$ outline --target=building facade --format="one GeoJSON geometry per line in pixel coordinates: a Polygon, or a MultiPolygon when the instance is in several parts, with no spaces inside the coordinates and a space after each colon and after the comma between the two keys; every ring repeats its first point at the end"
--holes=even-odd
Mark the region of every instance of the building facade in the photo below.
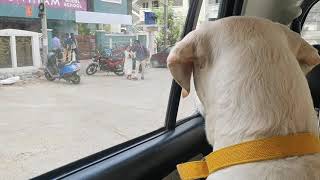
{"type": "MultiPolygon", "coordinates": [[[[49,29],[56,29],[62,32],[77,33],[77,23],[84,23],[103,24],[109,24],[112,26],[120,26],[124,24],[131,24],[132,22],[131,17],[128,12],[128,3],[131,3],[131,0],[61,0],[46,0],[48,26],[49,29]],[[90,21],[81,17],[83,16],[77,16],[78,12],[93,17],[90,21]],[[116,24],[110,20],[117,20],[116,24]],[[99,20],[104,18],[104,21],[99,20]]],[[[2,0],[0,3],[0,20],[1,20],[0,29],[9,29],[7,28],[26,30],[40,32],[40,19],[38,16],[38,6],[41,0],[2,0]]]]}
{"type": "MultiPolygon", "coordinates": [[[[72,33],[79,36],[79,40],[84,39],[88,41],[82,44],[89,44],[91,39],[86,37],[92,35],[94,40],[96,30],[100,30],[105,26],[110,27],[110,33],[121,33],[121,27],[130,25],[132,24],[131,9],[131,0],[45,0],[45,3],[47,15],[48,41],[49,51],[51,47],[51,39],[53,34],[62,39],[66,33],[72,33]],[[90,30],[85,32],[83,29],[90,30]]],[[[33,37],[41,37],[41,19],[38,17],[40,0],[0,0],[0,30],[2,30],[0,36],[0,71],[8,70],[8,68],[19,70],[31,69],[32,67],[37,68],[41,65],[41,60],[38,55],[39,47],[41,50],[41,44],[34,44],[39,41],[35,41],[33,37]],[[21,57],[32,57],[34,59],[22,61],[27,63],[18,64],[21,60],[18,59],[21,57]],[[11,51],[18,48],[22,49],[26,54],[17,53],[17,51],[11,51]],[[23,35],[30,34],[29,38],[22,38],[18,37],[18,33],[23,35]],[[24,44],[24,46],[17,47],[22,44],[24,44]],[[28,44],[27,42],[33,42],[28,44]],[[35,51],[36,47],[38,51],[35,51]]],[[[93,46],[84,48],[89,51],[94,51],[93,46]]]]}

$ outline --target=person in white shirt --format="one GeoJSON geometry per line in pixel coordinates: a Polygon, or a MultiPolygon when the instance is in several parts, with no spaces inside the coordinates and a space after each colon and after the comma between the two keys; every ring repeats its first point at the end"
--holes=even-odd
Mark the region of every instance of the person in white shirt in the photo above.
{"type": "Polygon", "coordinates": [[[127,79],[131,80],[132,76],[132,68],[133,64],[132,66],[133,62],[132,61],[133,53],[130,46],[127,46],[125,51],[124,52],[125,58],[124,65],[124,69],[125,75],[127,79]]]}

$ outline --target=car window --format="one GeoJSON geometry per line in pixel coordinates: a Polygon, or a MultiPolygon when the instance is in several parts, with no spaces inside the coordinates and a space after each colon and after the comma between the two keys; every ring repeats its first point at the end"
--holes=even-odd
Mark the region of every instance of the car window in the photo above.
{"type": "MultiPolygon", "coordinates": [[[[175,2],[170,0],[165,4],[161,1],[154,1],[140,0],[136,1],[122,0],[45,0],[45,14],[39,7],[39,1],[23,1],[1,0],[0,5],[0,99],[0,144],[4,145],[0,151],[0,176],[6,179],[26,179],[36,176],[92,154],[163,127],[172,79],[170,73],[166,67],[166,57],[152,58],[155,54],[166,48],[171,47],[179,40],[188,10],[188,0],[175,2]]],[[[190,110],[186,108],[181,112],[190,110]]]]}
{"type": "Polygon", "coordinates": [[[307,16],[302,29],[301,35],[305,40],[311,44],[320,44],[320,3],[318,2],[312,7],[307,16]]]}
{"type": "MultiPolygon", "coordinates": [[[[191,85],[190,94],[185,98],[181,97],[180,102],[179,110],[178,111],[177,120],[180,120],[187,117],[191,115],[199,112],[201,104],[199,104],[200,102],[197,97],[194,87],[193,80],[193,78],[191,78],[191,85]]],[[[221,3],[221,1],[215,0],[209,0],[203,2],[201,9],[205,9],[202,11],[200,11],[198,22],[198,25],[205,22],[210,21],[214,21],[218,16],[219,7],[221,3]]]]}

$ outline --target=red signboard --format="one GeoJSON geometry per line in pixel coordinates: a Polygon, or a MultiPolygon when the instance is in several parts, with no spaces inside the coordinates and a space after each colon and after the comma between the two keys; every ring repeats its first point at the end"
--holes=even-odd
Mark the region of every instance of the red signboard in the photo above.
{"type": "Polygon", "coordinates": [[[26,15],[27,17],[31,17],[32,15],[32,6],[30,5],[26,5],[25,8],[26,15]]]}
{"type": "MultiPolygon", "coordinates": [[[[71,9],[75,10],[86,11],[87,9],[87,0],[44,0],[46,7],[51,8],[56,8],[71,9]]],[[[0,4],[6,3],[7,4],[13,4],[17,5],[26,6],[26,10],[27,10],[27,6],[38,6],[40,2],[40,0],[0,0],[0,4]]]]}

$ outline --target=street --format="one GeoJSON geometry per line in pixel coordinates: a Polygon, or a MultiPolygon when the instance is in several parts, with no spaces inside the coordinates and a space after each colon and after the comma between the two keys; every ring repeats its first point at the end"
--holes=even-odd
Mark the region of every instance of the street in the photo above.
{"type": "MultiPolygon", "coordinates": [[[[21,85],[1,86],[0,123],[0,169],[1,179],[24,179],[36,176],[81,158],[155,130],[163,126],[172,78],[168,69],[160,68],[153,68],[147,69],[145,80],[131,81],[113,74],[102,72],[92,76],[87,76],[83,74],[84,64],[81,71],[81,83],[77,85],[70,84],[63,80],[51,82],[42,79],[21,85]]],[[[185,117],[193,113],[194,107],[191,97],[182,100],[178,117],[185,117]]]]}

